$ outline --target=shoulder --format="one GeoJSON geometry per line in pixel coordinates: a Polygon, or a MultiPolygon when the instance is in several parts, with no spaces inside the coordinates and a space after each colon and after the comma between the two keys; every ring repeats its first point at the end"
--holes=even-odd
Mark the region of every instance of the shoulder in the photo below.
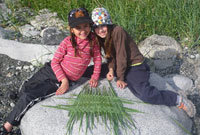
{"type": "Polygon", "coordinates": [[[62,40],[61,43],[62,44],[66,44],[64,45],[71,44],[71,40],[70,42],[71,38],[72,37],[68,36],[62,40]]]}
{"type": "Polygon", "coordinates": [[[117,33],[122,32],[124,33],[125,31],[121,26],[115,25],[113,27],[113,33],[117,33]]]}
{"type": "Polygon", "coordinates": [[[123,27],[116,25],[113,26],[112,36],[113,38],[117,37],[115,38],[119,38],[120,35],[120,37],[123,36],[127,36],[127,32],[125,31],[123,27]]]}
{"type": "Polygon", "coordinates": [[[63,41],[66,41],[67,42],[71,40],[71,36],[67,36],[66,39],[65,37],[63,41]]]}
{"type": "Polygon", "coordinates": [[[119,40],[125,39],[130,36],[128,34],[126,31],[125,31],[123,27],[117,25],[115,26],[114,27],[112,31],[112,37],[114,41],[118,40],[117,41],[119,40]]]}

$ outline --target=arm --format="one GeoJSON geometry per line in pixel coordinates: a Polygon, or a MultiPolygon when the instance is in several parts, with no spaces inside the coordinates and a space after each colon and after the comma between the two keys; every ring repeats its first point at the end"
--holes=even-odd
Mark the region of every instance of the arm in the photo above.
{"type": "Polygon", "coordinates": [[[67,48],[65,40],[63,40],[56,51],[56,53],[55,53],[53,58],[51,62],[51,65],[52,69],[54,72],[58,81],[61,82],[61,86],[57,89],[56,94],[56,95],[60,95],[65,93],[69,88],[69,82],[60,64],[64,57],[64,56],[67,52],[67,48]]]}
{"type": "Polygon", "coordinates": [[[57,79],[59,82],[63,79],[67,77],[66,76],[61,66],[61,63],[63,59],[65,54],[67,54],[67,50],[66,39],[64,39],[59,46],[55,53],[53,58],[51,62],[51,67],[55,74],[57,79]]]}
{"type": "Polygon", "coordinates": [[[113,35],[112,33],[113,39],[113,43],[116,53],[116,59],[115,57],[116,61],[116,68],[117,80],[125,81],[124,80],[124,78],[125,72],[127,68],[127,52],[126,48],[127,44],[127,36],[125,31],[120,27],[116,27],[114,31],[113,29],[113,35]]]}
{"type": "Polygon", "coordinates": [[[108,65],[108,69],[113,69],[111,70],[115,71],[116,63],[115,58],[108,58],[107,61],[108,65]]]}
{"type": "Polygon", "coordinates": [[[127,36],[125,31],[120,27],[118,27],[116,32],[114,33],[113,38],[113,43],[115,48],[116,54],[116,64],[117,70],[116,68],[117,78],[117,85],[118,87],[123,89],[124,88],[127,86],[127,83],[124,82],[124,78],[125,72],[127,68],[127,58],[128,60],[127,56],[127,52],[126,48],[127,42],[127,36]]]}
{"type": "Polygon", "coordinates": [[[94,55],[93,59],[94,65],[94,69],[93,73],[91,77],[90,84],[92,87],[96,87],[98,84],[98,82],[101,70],[101,66],[102,60],[100,50],[100,48],[95,42],[93,50],[94,55]]]}

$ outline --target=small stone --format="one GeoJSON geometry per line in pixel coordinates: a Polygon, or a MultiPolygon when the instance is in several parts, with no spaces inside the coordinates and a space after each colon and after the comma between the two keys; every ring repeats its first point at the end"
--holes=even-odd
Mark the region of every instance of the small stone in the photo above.
{"type": "Polygon", "coordinates": [[[7,77],[12,77],[12,73],[9,72],[6,76],[7,77]]]}
{"type": "Polygon", "coordinates": [[[22,70],[22,67],[16,67],[16,70],[22,70]]]}
{"type": "Polygon", "coordinates": [[[200,54],[196,54],[195,58],[196,56],[196,59],[200,59],[200,54]]]}
{"type": "Polygon", "coordinates": [[[195,59],[195,55],[190,55],[190,57],[191,59],[195,59]]]}
{"type": "Polygon", "coordinates": [[[13,100],[17,98],[17,94],[15,92],[11,91],[9,91],[8,96],[9,98],[13,100]]]}
{"type": "Polygon", "coordinates": [[[24,70],[28,70],[29,68],[29,66],[24,66],[23,68],[24,70]]]}
{"type": "Polygon", "coordinates": [[[188,47],[184,47],[184,50],[188,50],[188,47]]]}
{"type": "Polygon", "coordinates": [[[32,71],[34,71],[34,66],[32,64],[30,67],[31,72],[32,71]]]}
{"type": "Polygon", "coordinates": [[[10,104],[11,107],[14,107],[15,105],[12,101],[10,104]]]}

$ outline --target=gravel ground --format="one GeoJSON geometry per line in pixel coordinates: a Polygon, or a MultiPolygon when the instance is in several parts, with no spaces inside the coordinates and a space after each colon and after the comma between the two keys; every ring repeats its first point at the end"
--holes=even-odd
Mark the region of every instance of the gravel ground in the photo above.
{"type": "MultiPolygon", "coordinates": [[[[23,82],[25,80],[31,76],[38,68],[31,65],[31,63],[15,60],[12,59],[5,55],[1,54],[0,55],[0,60],[1,58],[0,65],[0,107],[0,125],[2,125],[3,124],[8,112],[10,112],[13,106],[14,106],[18,99],[18,95],[20,86],[23,82]]],[[[18,127],[15,127],[14,130],[14,135],[21,135],[20,131],[18,127]]]]}

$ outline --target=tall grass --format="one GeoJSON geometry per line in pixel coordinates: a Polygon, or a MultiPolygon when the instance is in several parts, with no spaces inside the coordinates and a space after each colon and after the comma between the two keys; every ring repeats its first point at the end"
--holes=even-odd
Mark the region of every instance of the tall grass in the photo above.
{"type": "Polygon", "coordinates": [[[199,0],[19,0],[23,5],[28,6],[36,10],[41,10],[39,9],[47,8],[58,13],[58,14],[63,20],[67,21],[67,14],[70,10],[74,8],[83,7],[87,8],[91,12],[95,8],[101,6],[105,7],[110,12],[112,19],[114,23],[122,26],[131,34],[134,39],[138,42],[153,34],[165,35],[173,37],[184,45],[186,45],[190,47],[199,46],[200,44],[200,4],[199,0]]]}

